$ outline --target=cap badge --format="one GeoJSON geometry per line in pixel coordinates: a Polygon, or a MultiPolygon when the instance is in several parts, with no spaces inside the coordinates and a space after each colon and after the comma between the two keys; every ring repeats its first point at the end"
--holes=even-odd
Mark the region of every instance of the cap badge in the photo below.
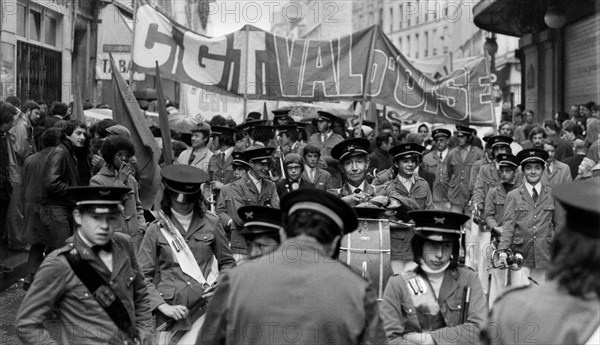
{"type": "Polygon", "coordinates": [[[98,191],[99,195],[103,197],[109,196],[111,193],[111,191],[109,190],[105,191],[98,191]]]}
{"type": "Polygon", "coordinates": [[[247,219],[254,219],[253,212],[245,212],[245,215],[247,219]]]}
{"type": "Polygon", "coordinates": [[[355,149],[354,145],[349,145],[347,148],[348,151],[354,151],[355,149]]]}
{"type": "Polygon", "coordinates": [[[434,219],[435,224],[444,224],[445,222],[445,217],[439,217],[441,218],[436,217],[432,218],[434,219]]]}
{"type": "Polygon", "coordinates": [[[533,156],[537,153],[535,151],[531,151],[530,154],[530,156],[533,156]]]}
{"type": "Polygon", "coordinates": [[[185,188],[187,190],[191,190],[195,187],[192,185],[186,185],[185,188]]]}

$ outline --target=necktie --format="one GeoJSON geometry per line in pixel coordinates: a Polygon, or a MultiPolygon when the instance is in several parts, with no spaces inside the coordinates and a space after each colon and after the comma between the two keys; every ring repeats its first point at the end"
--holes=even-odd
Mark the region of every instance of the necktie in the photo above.
{"type": "Polygon", "coordinates": [[[225,154],[224,152],[220,154],[220,164],[221,166],[225,165],[225,154]]]}
{"type": "Polygon", "coordinates": [[[443,153],[441,152],[440,151],[439,156],[440,160],[443,161],[443,153]]]}
{"type": "Polygon", "coordinates": [[[539,196],[537,191],[535,187],[534,187],[532,191],[532,200],[533,198],[534,202],[537,202],[538,196],[539,196]]]}
{"type": "Polygon", "coordinates": [[[361,189],[359,188],[357,188],[354,190],[354,194],[358,194],[361,193],[361,189]]]}
{"type": "Polygon", "coordinates": [[[196,157],[194,153],[191,153],[188,161],[188,165],[191,165],[195,158],[196,157]]]}
{"type": "Polygon", "coordinates": [[[106,244],[101,246],[95,246],[91,248],[93,252],[97,255],[98,255],[101,250],[103,250],[107,252],[111,252],[112,250],[112,246],[110,242],[106,244]]]}
{"type": "Polygon", "coordinates": [[[309,172],[309,177],[312,183],[313,182],[314,184],[315,180],[314,182],[315,177],[315,173],[314,169],[310,169],[309,172]]]}
{"type": "Polygon", "coordinates": [[[549,165],[548,164],[547,169],[548,174],[551,174],[552,172],[551,166],[549,165]]]}

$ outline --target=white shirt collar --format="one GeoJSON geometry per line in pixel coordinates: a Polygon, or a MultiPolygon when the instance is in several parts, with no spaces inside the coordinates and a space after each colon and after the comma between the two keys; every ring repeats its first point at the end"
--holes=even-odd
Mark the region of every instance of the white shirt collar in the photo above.
{"type": "Polygon", "coordinates": [[[535,187],[535,188],[538,193],[538,196],[541,192],[541,190],[542,184],[541,186],[541,181],[539,182],[534,186],[527,182],[525,180],[524,185],[530,195],[532,195],[533,189],[535,187]]]}
{"type": "Polygon", "coordinates": [[[234,147],[231,147],[229,148],[224,151],[221,152],[225,153],[225,159],[226,159],[230,156],[234,149],[234,147]]]}
{"type": "Polygon", "coordinates": [[[347,183],[348,187],[349,190],[353,192],[357,189],[357,188],[361,190],[361,192],[365,192],[366,186],[366,182],[364,179],[363,182],[357,187],[355,187],[347,183]]]}
{"type": "Polygon", "coordinates": [[[405,184],[409,182],[413,184],[415,183],[414,173],[410,178],[407,179],[403,177],[399,174],[398,173],[398,178],[401,183],[405,184]]]}

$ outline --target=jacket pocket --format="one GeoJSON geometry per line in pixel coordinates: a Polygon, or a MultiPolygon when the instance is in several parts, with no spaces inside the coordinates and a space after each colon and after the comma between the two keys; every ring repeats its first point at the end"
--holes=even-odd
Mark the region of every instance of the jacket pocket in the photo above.
{"type": "Polygon", "coordinates": [[[164,300],[171,300],[174,298],[175,292],[175,288],[164,288],[166,289],[159,290],[159,293],[164,300]]]}
{"type": "Polygon", "coordinates": [[[82,284],[75,287],[72,291],[73,295],[79,300],[90,300],[94,298],[93,296],[87,288],[82,284]]]}
{"type": "Polygon", "coordinates": [[[452,327],[458,325],[460,321],[460,317],[462,312],[462,300],[458,299],[454,299],[452,300],[448,300],[445,302],[447,309],[444,315],[446,323],[448,327],[452,327]]]}
{"type": "Polygon", "coordinates": [[[552,213],[555,209],[556,208],[552,205],[545,205],[547,206],[543,206],[543,210],[546,211],[552,211],[552,213]]]}
{"type": "Polygon", "coordinates": [[[412,306],[403,304],[401,305],[402,311],[406,316],[408,318],[412,317],[412,316],[416,315],[416,308],[415,308],[412,306]]]}
{"type": "Polygon", "coordinates": [[[137,271],[133,269],[132,269],[127,272],[127,273],[123,275],[123,279],[126,286],[129,287],[133,284],[134,281],[137,274],[137,271]]]}

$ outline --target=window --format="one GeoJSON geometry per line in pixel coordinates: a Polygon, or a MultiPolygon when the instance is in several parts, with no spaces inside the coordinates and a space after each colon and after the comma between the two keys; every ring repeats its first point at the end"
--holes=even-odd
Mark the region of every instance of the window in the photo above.
{"type": "Polygon", "coordinates": [[[394,20],[393,11],[393,7],[390,7],[389,12],[390,33],[394,31],[394,20]]]}
{"type": "Polygon", "coordinates": [[[406,40],[407,44],[406,56],[410,56],[411,48],[410,36],[407,36],[406,40]]]}
{"type": "Polygon", "coordinates": [[[49,45],[56,46],[56,38],[57,24],[56,19],[46,15],[44,18],[44,43],[45,43],[49,45]]]}
{"type": "Polygon", "coordinates": [[[424,34],[425,44],[424,57],[426,57],[428,56],[429,40],[429,36],[428,32],[425,32],[424,34]]]}
{"type": "Polygon", "coordinates": [[[415,58],[419,58],[419,53],[420,49],[419,44],[419,33],[415,34],[415,58]]]}
{"type": "Polygon", "coordinates": [[[378,24],[382,29],[384,28],[383,19],[384,19],[383,16],[384,12],[383,14],[383,8],[380,8],[379,11],[379,24],[378,24]]]}
{"type": "Polygon", "coordinates": [[[30,9],[28,21],[29,19],[29,39],[37,41],[41,41],[41,13],[30,9]]]}
{"type": "Polygon", "coordinates": [[[402,45],[402,40],[401,36],[398,40],[398,48],[401,52],[403,48],[402,45]]]}
{"type": "Polygon", "coordinates": [[[26,37],[26,16],[27,10],[26,6],[20,4],[18,5],[17,16],[17,35],[22,37],[26,37]]]}
{"type": "Polygon", "coordinates": [[[399,28],[402,28],[403,26],[404,21],[403,14],[403,4],[400,4],[399,7],[398,16],[399,28]]]}

